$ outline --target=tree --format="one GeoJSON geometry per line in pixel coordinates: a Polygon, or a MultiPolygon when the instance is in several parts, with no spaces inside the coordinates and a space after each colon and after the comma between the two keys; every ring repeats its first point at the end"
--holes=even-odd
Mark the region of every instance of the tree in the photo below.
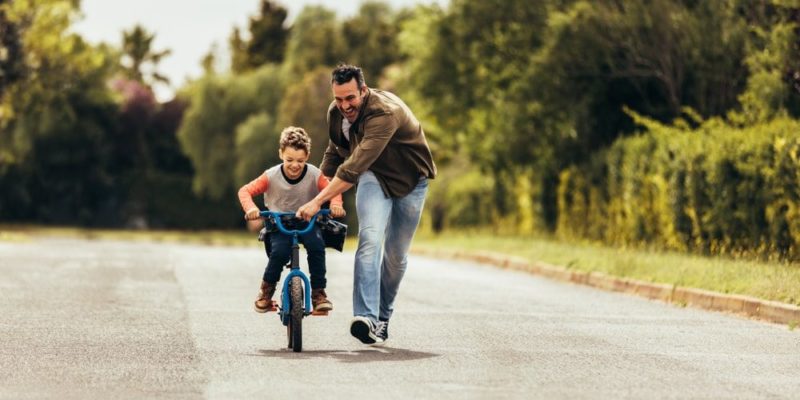
{"type": "Polygon", "coordinates": [[[289,30],[284,26],[287,15],[287,10],[273,1],[267,0],[261,0],[259,15],[249,18],[249,40],[242,39],[238,28],[234,28],[230,39],[231,55],[232,59],[231,68],[234,72],[242,72],[254,69],[267,63],[278,63],[283,62],[289,30]]]}
{"type": "MultiPolygon", "coordinates": [[[[237,174],[237,165],[253,165],[263,161],[261,151],[248,152],[243,150],[249,143],[254,143],[253,132],[256,127],[263,129],[265,121],[274,120],[281,99],[284,93],[284,79],[277,65],[268,64],[247,74],[229,77],[214,75],[204,77],[193,84],[188,91],[189,104],[178,132],[178,138],[184,152],[190,160],[195,171],[193,186],[195,193],[214,199],[219,199],[237,189],[242,182],[237,180],[248,173],[241,168],[237,174]],[[241,159],[241,157],[258,159],[256,163],[241,159]],[[260,114],[265,116],[255,120],[250,118],[260,114]],[[243,122],[247,128],[238,128],[243,122]]],[[[271,140],[268,132],[261,132],[263,140],[271,140]]],[[[250,172],[257,175],[259,170],[250,172]]]]}
{"type": "Polygon", "coordinates": [[[128,77],[136,81],[146,84],[150,87],[158,83],[169,84],[169,79],[165,76],[160,74],[157,70],[158,65],[163,58],[171,54],[171,50],[167,49],[159,51],[153,50],[153,42],[155,38],[155,33],[151,33],[137,23],[131,30],[123,32],[123,41],[122,50],[123,54],[122,63],[128,77]],[[149,66],[149,71],[145,72],[144,69],[149,66]]]}
{"type": "Polygon", "coordinates": [[[346,54],[348,63],[359,65],[363,70],[367,79],[374,83],[380,78],[385,67],[399,60],[400,56],[396,38],[400,28],[395,24],[394,15],[390,7],[385,2],[369,1],[362,4],[358,14],[343,23],[342,32],[347,48],[346,54]]]}
{"type": "Polygon", "coordinates": [[[320,67],[306,74],[300,81],[295,84],[288,86],[286,92],[281,101],[279,110],[277,127],[296,126],[304,128],[311,138],[312,148],[310,162],[318,166],[329,141],[328,127],[325,114],[332,100],[330,68],[324,67],[320,67]]]}
{"type": "Polygon", "coordinates": [[[92,47],[68,29],[77,13],[73,2],[54,0],[16,0],[3,9],[8,20],[17,27],[22,46],[22,53],[30,72],[7,87],[1,108],[7,110],[0,133],[0,147],[4,151],[0,160],[0,175],[4,188],[0,193],[0,215],[4,218],[38,218],[44,222],[78,222],[95,225],[99,213],[106,207],[107,192],[114,190],[108,171],[108,132],[114,130],[115,105],[105,84],[114,66],[110,50],[103,47],[92,47]]]}
{"type": "Polygon", "coordinates": [[[749,72],[745,91],[738,97],[742,108],[732,112],[728,115],[733,121],[743,125],[769,121],[777,116],[787,114],[800,117],[800,7],[799,3],[782,0],[772,0],[758,3],[744,2],[739,7],[750,28],[750,35],[745,62],[749,72]]]}
{"type": "Polygon", "coordinates": [[[233,179],[237,186],[246,183],[255,178],[267,168],[280,163],[279,154],[279,144],[280,132],[276,127],[273,117],[263,112],[250,116],[236,127],[234,142],[236,159],[233,179]]]}
{"type": "MultiPolygon", "coordinates": [[[[6,12],[8,5],[8,0],[0,0],[0,98],[1,100],[6,88],[21,78],[25,72],[25,67],[22,55],[22,44],[17,24],[13,23],[9,19],[6,12]]],[[[2,119],[2,111],[0,111],[0,119],[2,119]]]]}
{"type": "Polygon", "coordinates": [[[559,172],[568,165],[586,162],[591,154],[602,149],[635,129],[631,120],[623,111],[624,106],[662,121],[671,121],[681,115],[686,105],[704,117],[722,115],[734,105],[748,75],[744,65],[747,25],[741,20],[735,1],[707,2],[676,0],[601,0],[500,1],[454,0],[446,12],[420,12],[405,23],[400,39],[406,59],[401,77],[395,78],[427,120],[426,131],[452,155],[468,155],[487,173],[493,174],[500,213],[514,209],[508,201],[523,179],[532,179],[530,190],[551,228],[555,220],[555,189],[559,172]]]}
{"type": "Polygon", "coordinates": [[[319,66],[326,66],[331,67],[343,60],[345,47],[342,40],[341,27],[337,20],[334,12],[321,6],[306,6],[297,18],[292,27],[292,31],[287,44],[287,51],[284,66],[288,80],[299,80],[308,72],[319,66]]]}
{"type": "Polygon", "coordinates": [[[201,60],[201,66],[205,75],[212,75],[217,73],[218,46],[214,42],[211,47],[201,60]]]}

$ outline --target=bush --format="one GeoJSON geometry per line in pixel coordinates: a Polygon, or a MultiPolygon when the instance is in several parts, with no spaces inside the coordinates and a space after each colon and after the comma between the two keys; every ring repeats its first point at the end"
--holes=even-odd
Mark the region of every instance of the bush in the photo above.
{"type": "Polygon", "coordinates": [[[796,260],[800,241],[800,187],[800,121],[781,119],[741,129],[712,119],[693,129],[677,124],[671,127],[638,118],[648,128],[646,133],[616,141],[607,151],[595,154],[591,161],[562,171],[558,191],[558,216],[557,233],[563,236],[595,239],[623,245],[655,245],[664,249],[687,250],[704,253],[741,255],[796,260]]]}

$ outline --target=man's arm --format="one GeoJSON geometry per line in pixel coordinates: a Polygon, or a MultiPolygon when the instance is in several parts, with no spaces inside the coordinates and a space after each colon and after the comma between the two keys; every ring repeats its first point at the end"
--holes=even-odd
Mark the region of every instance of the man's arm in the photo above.
{"type": "MultiPolygon", "coordinates": [[[[356,182],[359,176],[370,168],[375,161],[382,153],[391,140],[398,128],[398,124],[395,118],[390,114],[384,114],[372,117],[365,121],[364,130],[364,135],[358,145],[351,149],[351,155],[339,166],[334,175],[347,182],[356,182]]],[[[325,170],[322,174],[326,174],[325,170]]]]}
{"type": "Polygon", "coordinates": [[[337,168],[341,165],[344,160],[339,154],[337,150],[336,145],[330,139],[328,145],[323,155],[322,161],[319,168],[326,177],[330,177],[335,175],[337,168]]]}
{"type": "Polygon", "coordinates": [[[354,185],[335,176],[328,185],[313,199],[298,209],[296,215],[299,218],[309,221],[320,209],[321,205],[348,190],[354,185]]]}

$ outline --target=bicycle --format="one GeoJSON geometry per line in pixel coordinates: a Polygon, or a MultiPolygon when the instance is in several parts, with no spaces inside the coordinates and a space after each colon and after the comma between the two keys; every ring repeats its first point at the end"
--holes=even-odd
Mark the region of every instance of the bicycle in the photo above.
{"type": "Polygon", "coordinates": [[[299,236],[309,233],[314,227],[318,217],[331,214],[329,209],[322,209],[307,224],[304,229],[288,229],[283,225],[281,217],[286,216],[295,216],[295,212],[282,212],[264,211],[260,212],[261,217],[266,219],[271,217],[280,233],[292,236],[292,250],[290,262],[285,266],[291,270],[284,280],[282,288],[281,301],[278,312],[279,319],[287,329],[288,348],[296,352],[302,352],[302,319],[309,315],[328,315],[327,311],[313,313],[311,298],[311,289],[309,277],[300,270],[299,243],[299,236]]]}

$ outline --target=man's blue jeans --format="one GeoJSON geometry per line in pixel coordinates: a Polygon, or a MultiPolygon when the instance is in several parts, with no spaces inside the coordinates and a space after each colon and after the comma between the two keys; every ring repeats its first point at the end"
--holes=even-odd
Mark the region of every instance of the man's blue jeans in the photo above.
{"type": "Polygon", "coordinates": [[[394,301],[407,266],[407,253],[420,220],[428,185],[428,178],[422,177],[414,190],[403,198],[390,198],[385,196],[378,181],[372,172],[368,171],[359,176],[356,197],[356,205],[359,227],[359,240],[355,260],[353,303],[354,315],[367,317],[373,320],[388,320],[392,315],[394,301]]]}

